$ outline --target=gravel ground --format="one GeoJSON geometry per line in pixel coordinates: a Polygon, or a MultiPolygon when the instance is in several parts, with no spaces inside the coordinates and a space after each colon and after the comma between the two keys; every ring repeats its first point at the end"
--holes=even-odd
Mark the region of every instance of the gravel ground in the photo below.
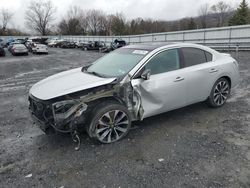
{"type": "Polygon", "coordinates": [[[103,55],[102,53],[86,52],[75,49],[50,49],[50,55],[40,55],[18,56],[14,57],[9,54],[5,57],[0,59],[0,187],[62,187],[66,188],[77,187],[122,187],[193,187],[201,188],[206,187],[250,187],[250,73],[249,52],[240,52],[239,57],[241,81],[238,87],[232,91],[232,96],[224,107],[217,109],[210,109],[203,103],[193,105],[177,110],[146,119],[142,122],[135,122],[132,129],[126,138],[116,143],[108,145],[94,144],[84,132],[81,136],[82,143],[79,151],[75,151],[70,135],[61,135],[47,136],[34,125],[29,114],[27,97],[30,86],[40,80],[50,75],[89,63],[103,55]]]}

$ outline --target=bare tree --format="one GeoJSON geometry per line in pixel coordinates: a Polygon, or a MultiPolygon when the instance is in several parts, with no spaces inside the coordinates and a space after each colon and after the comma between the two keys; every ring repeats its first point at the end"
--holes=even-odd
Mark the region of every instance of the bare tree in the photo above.
{"type": "Polygon", "coordinates": [[[2,35],[6,32],[7,26],[12,18],[13,17],[13,13],[11,12],[7,9],[2,8],[0,12],[0,21],[1,21],[0,25],[1,23],[0,28],[1,26],[0,30],[0,34],[2,34],[2,35]]]}
{"type": "Polygon", "coordinates": [[[122,13],[116,13],[115,15],[111,15],[111,24],[110,22],[112,34],[117,35],[122,35],[126,33],[126,29],[125,22],[126,24],[125,17],[122,13]]]}
{"type": "Polygon", "coordinates": [[[100,27],[99,34],[102,35],[109,35],[111,27],[110,22],[111,24],[110,20],[110,16],[108,16],[104,14],[102,16],[101,15],[99,19],[100,23],[100,27]]]}
{"type": "Polygon", "coordinates": [[[228,14],[232,9],[230,5],[225,3],[226,2],[220,1],[219,2],[211,7],[212,12],[214,12],[216,14],[217,18],[217,26],[220,27],[225,25],[227,16],[228,14]]]}
{"type": "Polygon", "coordinates": [[[26,25],[32,30],[42,35],[46,35],[49,33],[51,25],[55,18],[55,16],[56,8],[55,8],[50,0],[46,1],[32,0],[25,13],[26,15],[25,20],[26,18],[26,25]]]}
{"type": "Polygon", "coordinates": [[[70,7],[67,13],[66,17],[61,20],[58,25],[59,33],[64,34],[69,34],[74,35],[85,34],[85,30],[87,26],[86,24],[86,20],[85,15],[82,9],[76,6],[72,6],[74,7],[70,7]]]}
{"type": "Polygon", "coordinates": [[[199,9],[199,17],[202,28],[207,28],[207,19],[209,12],[209,4],[207,3],[202,5],[201,5],[199,9]]]}
{"type": "Polygon", "coordinates": [[[104,17],[105,17],[105,13],[99,10],[90,10],[87,12],[86,19],[86,20],[88,24],[88,28],[89,32],[93,35],[97,35],[100,29],[101,23],[101,18],[104,17]]]}

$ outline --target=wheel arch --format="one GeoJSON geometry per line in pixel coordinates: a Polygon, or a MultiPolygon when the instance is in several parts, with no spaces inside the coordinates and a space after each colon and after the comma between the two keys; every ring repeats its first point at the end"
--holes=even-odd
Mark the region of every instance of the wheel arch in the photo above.
{"type": "Polygon", "coordinates": [[[225,78],[229,83],[231,89],[231,83],[232,85],[231,78],[230,77],[226,75],[227,76],[222,76],[218,79],[223,78],[225,78]]]}

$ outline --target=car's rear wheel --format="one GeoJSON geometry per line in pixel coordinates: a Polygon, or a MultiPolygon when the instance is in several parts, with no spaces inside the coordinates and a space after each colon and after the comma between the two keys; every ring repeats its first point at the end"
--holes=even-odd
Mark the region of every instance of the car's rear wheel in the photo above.
{"type": "Polygon", "coordinates": [[[92,119],[87,129],[89,136],[102,143],[112,143],[117,141],[121,139],[125,136],[126,136],[130,129],[131,125],[131,119],[128,111],[127,108],[117,103],[109,102],[104,102],[99,105],[95,108],[94,113],[92,117],[92,119]]]}
{"type": "Polygon", "coordinates": [[[226,102],[230,94],[231,89],[230,86],[229,81],[225,78],[219,78],[215,83],[212,89],[209,97],[207,101],[209,105],[209,106],[214,107],[219,107],[223,106],[226,102]]]}

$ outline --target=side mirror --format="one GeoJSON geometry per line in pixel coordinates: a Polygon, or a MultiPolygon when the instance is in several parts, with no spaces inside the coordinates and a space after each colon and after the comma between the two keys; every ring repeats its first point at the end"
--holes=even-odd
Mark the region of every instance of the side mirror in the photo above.
{"type": "Polygon", "coordinates": [[[145,69],[141,75],[141,78],[145,80],[149,80],[150,79],[151,71],[150,69],[146,69],[146,71],[145,69]]]}

